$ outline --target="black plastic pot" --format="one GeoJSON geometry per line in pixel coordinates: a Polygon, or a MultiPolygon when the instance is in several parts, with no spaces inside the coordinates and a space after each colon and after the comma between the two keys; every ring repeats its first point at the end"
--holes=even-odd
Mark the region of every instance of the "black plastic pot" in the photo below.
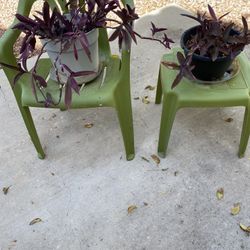
{"type": "MultiPolygon", "coordinates": [[[[230,56],[220,57],[219,57],[214,61],[208,57],[197,55],[199,54],[194,54],[192,58],[192,64],[196,66],[192,72],[194,76],[198,79],[206,81],[214,81],[222,78],[230,66],[232,64],[233,60],[230,56]]],[[[183,49],[185,54],[187,55],[189,51],[186,46],[187,41],[191,38],[191,36],[195,34],[197,29],[200,26],[196,26],[187,30],[182,34],[181,41],[181,46],[183,49]]],[[[233,34],[239,34],[237,31],[233,30],[230,32],[233,34]]],[[[239,51],[240,55],[241,51],[239,51]]]]}

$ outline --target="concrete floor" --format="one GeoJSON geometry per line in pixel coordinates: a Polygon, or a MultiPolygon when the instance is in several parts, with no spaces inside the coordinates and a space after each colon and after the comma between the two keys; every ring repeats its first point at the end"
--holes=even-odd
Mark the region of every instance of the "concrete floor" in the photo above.
{"type": "MultiPolygon", "coordinates": [[[[4,74],[0,72],[1,85],[0,98],[0,188],[11,186],[7,195],[0,193],[0,249],[42,250],[59,249],[71,250],[94,249],[103,249],[192,250],[223,249],[227,250],[250,249],[250,237],[240,229],[239,223],[250,225],[249,213],[250,209],[250,145],[244,159],[237,159],[237,153],[243,116],[243,108],[197,109],[183,109],[178,112],[173,128],[167,157],[157,166],[150,156],[156,153],[161,110],[161,106],[153,104],[155,92],[143,89],[148,85],[156,85],[156,81],[159,61],[164,49],[150,42],[141,42],[138,46],[133,48],[132,63],[132,98],[148,95],[151,103],[147,105],[138,100],[133,100],[136,156],[132,162],[126,162],[118,121],[114,110],[105,108],[62,112],[55,110],[36,109],[32,110],[39,134],[47,155],[46,160],[39,160],[31,143],[4,74]],[[230,208],[237,202],[241,202],[241,212],[235,216],[230,215],[230,208]],[[216,197],[217,188],[224,188],[225,196],[220,202],[216,197]],[[130,215],[126,209],[132,205],[138,207],[130,215]],[[35,218],[41,218],[42,222],[32,225],[28,224],[35,218]],[[90,130],[83,126],[89,121],[95,125],[90,130]],[[233,118],[232,123],[224,122],[228,118],[233,118]],[[149,162],[145,161],[142,157],[148,158],[149,162]]],[[[184,11],[172,6],[143,17],[137,24],[136,29],[145,34],[151,20],[160,26],[169,26],[169,35],[177,40],[182,30],[194,24],[183,21],[178,15],[184,11]]]]}

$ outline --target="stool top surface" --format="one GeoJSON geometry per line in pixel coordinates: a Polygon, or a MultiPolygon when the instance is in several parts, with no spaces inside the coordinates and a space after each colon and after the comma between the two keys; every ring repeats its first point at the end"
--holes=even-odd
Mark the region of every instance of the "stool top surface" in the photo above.
{"type": "MultiPolygon", "coordinates": [[[[179,99],[191,100],[195,101],[196,100],[201,102],[212,101],[224,100],[228,100],[228,106],[230,106],[230,101],[241,100],[245,102],[249,99],[250,95],[250,64],[247,57],[243,51],[237,58],[239,65],[240,69],[238,74],[233,78],[223,82],[210,85],[198,83],[192,80],[190,80],[184,77],[178,85],[173,89],[170,88],[178,72],[177,70],[172,70],[161,64],[160,68],[160,72],[161,82],[163,88],[164,94],[169,93],[177,95],[179,99]]],[[[183,50],[180,48],[173,48],[170,53],[163,55],[162,60],[163,61],[177,62],[176,53],[183,50]]]]}

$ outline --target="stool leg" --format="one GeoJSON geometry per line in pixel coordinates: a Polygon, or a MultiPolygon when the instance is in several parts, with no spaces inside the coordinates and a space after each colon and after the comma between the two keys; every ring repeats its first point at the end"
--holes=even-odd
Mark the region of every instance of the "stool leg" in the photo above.
{"type": "Polygon", "coordinates": [[[163,101],[163,106],[161,120],[160,130],[158,148],[158,155],[163,158],[165,158],[168,144],[172,128],[176,113],[178,109],[178,105],[176,96],[172,95],[165,96],[164,94],[163,101]]]}
{"type": "Polygon", "coordinates": [[[239,155],[239,159],[240,158],[244,157],[245,151],[248,143],[250,132],[250,103],[246,108],[244,117],[243,126],[242,130],[240,143],[238,157],[239,155]]]}
{"type": "Polygon", "coordinates": [[[160,104],[162,99],[162,86],[161,81],[160,72],[159,70],[158,80],[156,93],[155,104],[160,104]]]}

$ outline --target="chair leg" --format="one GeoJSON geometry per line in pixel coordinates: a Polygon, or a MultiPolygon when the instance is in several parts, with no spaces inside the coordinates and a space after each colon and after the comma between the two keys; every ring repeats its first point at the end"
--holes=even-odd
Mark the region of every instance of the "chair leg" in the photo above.
{"type": "Polygon", "coordinates": [[[168,144],[172,128],[177,110],[178,110],[177,97],[168,95],[163,97],[163,104],[161,120],[160,130],[158,148],[158,155],[163,158],[165,158],[168,144]]]}
{"type": "Polygon", "coordinates": [[[160,104],[162,99],[162,86],[161,82],[160,71],[159,72],[157,86],[157,87],[156,93],[155,104],[160,104]]]}
{"type": "Polygon", "coordinates": [[[250,134],[250,103],[247,108],[246,106],[245,112],[243,124],[243,126],[242,130],[240,143],[238,157],[239,155],[239,159],[240,158],[244,157],[245,152],[248,142],[250,134]]]}
{"type": "Polygon", "coordinates": [[[124,143],[126,154],[126,158],[128,161],[133,160],[135,155],[134,142],[133,121],[132,112],[131,101],[130,92],[128,91],[123,91],[125,92],[118,95],[117,95],[115,99],[116,107],[117,112],[120,125],[124,143]]]}
{"type": "Polygon", "coordinates": [[[20,107],[20,110],[24,121],[29,134],[34,145],[38,154],[38,158],[43,159],[45,158],[45,154],[42,147],[38,136],[37,133],[32,117],[30,111],[28,107],[20,107]]]}

